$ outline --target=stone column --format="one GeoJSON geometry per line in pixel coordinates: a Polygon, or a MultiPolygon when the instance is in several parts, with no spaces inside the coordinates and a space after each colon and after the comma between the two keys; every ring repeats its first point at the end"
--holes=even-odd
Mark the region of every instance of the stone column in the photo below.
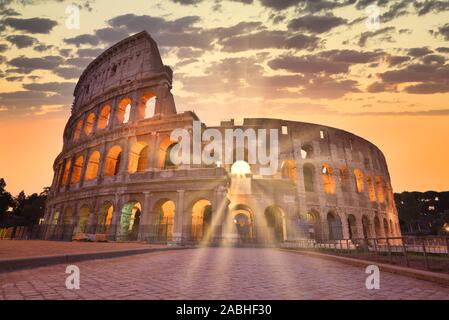
{"type": "Polygon", "coordinates": [[[107,150],[106,147],[106,143],[103,143],[100,149],[100,161],[99,165],[98,172],[97,184],[99,184],[103,181],[104,175],[105,163],[107,150]]]}
{"type": "Polygon", "coordinates": [[[173,241],[178,242],[176,243],[181,243],[187,235],[183,233],[184,207],[184,200],[185,190],[177,190],[177,202],[175,208],[174,226],[173,233],[173,241]]]}
{"type": "Polygon", "coordinates": [[[115,126],[116,122],[116,112],[118,105],[117,107],[118,100],[116,96],[115,98],[113,98],[110,104],[110,109],[111,107],[110,113],[108,127],[107,129],[111,129],[115,126]]]}
{"type": "Polygon", "coordinates": [[[80,175],[79,187],[81,188],[83,186],[88,163],[89,149],[87,149],[84,151],[83,158],[83,166],[80,175]]]}
{"type": "Polygon", "coordinates": [[[123,193],[121,192],[117,192],[115,198],[115,202],[113,208],[113,214],[109,230],[109,238],[112,240],[116,240],[117,232],[120,223],[121,207],[123,203],[123,198],[122,200],[123,193]]]}
{"type": "Polygon", "coordinates": [[[76,155],[72,155],[71,158],[70,167],[68,176],[67,181],[65,188],[65,190],[69,190],[70,188],[72,177],[73,170],[75,163],[76,159],[76,155]]]}

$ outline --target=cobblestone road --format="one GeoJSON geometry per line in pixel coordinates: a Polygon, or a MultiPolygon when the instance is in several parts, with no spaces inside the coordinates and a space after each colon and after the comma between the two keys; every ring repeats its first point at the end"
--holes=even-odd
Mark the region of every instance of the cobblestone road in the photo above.
{"type": "Polygon", "coordinates": [[[380,290],[366,290],[365,285],[366,276],[364,269],[322,259],[268,249],[224,248],[206,248],[153,253],[110,259],[81,262],[77,264],[81,273],[81,288],[77,290],[68,290],[65,286],[65,264],[0,274],[0,299],[449,299],[449,288],[407,277],[381,272],[380,290]]]}

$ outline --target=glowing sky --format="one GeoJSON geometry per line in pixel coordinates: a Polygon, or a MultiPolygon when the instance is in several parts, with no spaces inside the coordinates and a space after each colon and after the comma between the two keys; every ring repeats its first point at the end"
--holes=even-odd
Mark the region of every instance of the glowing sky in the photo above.
{"type": "Polygon", "coordinates": [[[51,184],[53,160],[61,150],[63,129],[70,113],[73,88],[84,67],[106,48],[127,36],[146,29],[158,43],[164,63],[174,69],[174,93],[178,111],[194,110],[205,123],[213,125],[226,118],[267,117],[318,123],[337,127],[359,135],[379,146],[387,157],[394,190],[447,190],[449,185],[449,104],[449,1],[371,0],[312,1],[300,0],[275,1],[271,0],[212,1],[202,0],[140,1],[132,0],[60,1],[56,0],[0,0],[0,176],[6,179],[8,190],[15,194],[24,189],[27,193],[36,192],[51,184]],[[80,6],[80,29],[67,28],[67,6],[74,3],[80,6]],[[381,13],[379,26],[375,29],[366,24],[369,13],[366,7],[375,4],[381,13]]]}

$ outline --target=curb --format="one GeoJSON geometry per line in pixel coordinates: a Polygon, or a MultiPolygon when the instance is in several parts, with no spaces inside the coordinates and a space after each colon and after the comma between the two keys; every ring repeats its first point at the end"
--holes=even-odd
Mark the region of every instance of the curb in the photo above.
{"type": "Polygon", "coordinates": [[[105,259],[148,253],[166,251],[175,250],[190,249],[193,247],[187,246],[184,247],[173,247],[151,248],[144,248],[108,251],[93,252],[87,253],[80,253],[57,255],[38,256],[32,257],[9,259],[0,259],[0,273],[16,271],[22,269],[27,269],[58,264],[63,264],[84,261],[88,260],[105,259]]]}
{"type": "Polygon", "coordinates": [[[414,278],[416,279],[428,281],[449,287],[449,275],[437,273],[429,271],[414,269],[410,268],[391,265],[390,264],[380,263],[373,261],[363,260],[338,256],[314,252],[303,251],[287,249],[279,249],[277,250],[288,252],[311,256],[327,260],[337,261],[343,263],[355,266],[365,267],[369,265],[377,265],[381,271],[402,275],[414,278]]]}

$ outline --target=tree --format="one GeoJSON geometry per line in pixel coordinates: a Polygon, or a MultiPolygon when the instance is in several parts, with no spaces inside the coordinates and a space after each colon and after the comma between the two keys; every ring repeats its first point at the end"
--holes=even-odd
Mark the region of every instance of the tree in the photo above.
{"type": "Polygon", "coordinates": [[[35,193],[27,197],[24,192],[19,193],[15,200],[15,207],[13,211],[14,215],[19,218],[20,224],[25,225],[33,225],[38,223],[40,218],[44,217],[45,209],[45,204],[47,199],[48,193],[49,188],[45,188],[40,194],[35,193]]]}
{"type": "Polygon", "coordinates": [[[9,208],[13,207],[14,203],[13,198],[10,193],[5,190],[6,184],[5,180],[2,178],[0,178],[0,226],[4,224],[5,224],[6,213],[8,212],[9,208]]]}

